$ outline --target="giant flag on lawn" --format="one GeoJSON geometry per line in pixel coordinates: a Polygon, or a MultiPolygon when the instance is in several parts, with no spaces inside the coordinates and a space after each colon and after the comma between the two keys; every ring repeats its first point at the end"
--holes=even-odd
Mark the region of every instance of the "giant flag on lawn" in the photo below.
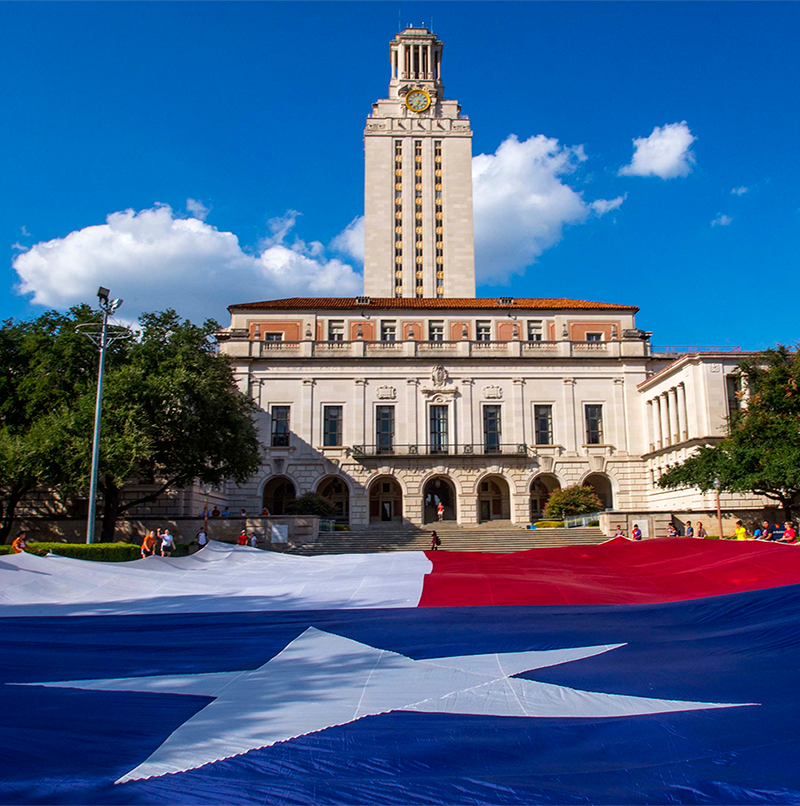
{"type": "Polygon", "coordinates": [[[297,557],[214,543],[193,557],[107,564],[25,555],[0,559],[0,802],[86,804],[265,804],[800,803],[800,707],[800,553],[792,546],[676,539],[499,554],[397,552],[392,554],[297,557]]]}

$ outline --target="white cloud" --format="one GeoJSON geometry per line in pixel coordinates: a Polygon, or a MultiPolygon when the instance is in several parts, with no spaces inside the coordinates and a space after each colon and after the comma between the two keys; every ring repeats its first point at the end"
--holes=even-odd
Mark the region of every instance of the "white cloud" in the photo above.
{"type": "Polygon", "coordinates": [[[594,212],[599,216],[601,216],[620,207],[627,197],[627,193],[623,195],[610,200],[602,199],[598,199],[590,203],[589,205],[594,212]]]}
{"type": "Polygon", "coordinates": [[[205,221],[210,211],[210,208],[203,204],[202,201],[196,200],[192,198],[188,198],[186,202],[186,208],[190,215],[201,221],[205,221]]]}
{"type": "Polygon", "coordinates": [[[331,241],[330,248],[335,251],[348,256],[362,263],[364,259],[365,243],[364,216],[356,216],[344,230],[331,241]]]}
{"type": "Polygon", "coordinates": [[[80,302],[93,302],[98,285],[109,287],[115,296],[126,300],[121,313],[131,320],[143,311],[175,307],[181,314],[198,321],[212,315],[224,324],[227,304],[288,296],[337,296],[361,294],[362,279],[351,266],[335,258],[328,259],[318,241],[308,244],[296,238],[291,245],[284,244],[298,215],[293,211],[270,222],[271,235],[252,254],[244,251],[233,233],[221,231],[197,218],[178,218],[167,204],[139,211],[128,210],[109,214],[105,224],[86,227],[61,238],[36,244],[14,258],[12,265],[19,277],[18,293],[31,294],[33,303],[62,309],[80,302]]]}
{"type": "Polygon", "coordinates": [[[749,188],[745,186],[742,186],[731,189],[731,195],[741,196],[745,194],[749,191],[749,188]]]}
{"type": "Polygon", "coordinates": [[[512,274],[520,274],[546,250],[559,242],[565,225],[583,222],[593,213],[600,215],[621,205],[625,197],[610,200],[599,199],[587,204],[582,195],[564,182],[562,177],[574,173],[579,165],[587,159],[582,146],[568,147],[560,145],[558,140],[539,135],[521,142],[512,134],[502,143],[494,154],[475,156],[472,160],[476,265],[479,280],[507,281],[512,274]]]}
{"type": "Polygon", "coordinates": [[[733,220],[733,218],[722,213],[718,213],[715,219],[711,221],[711,226],[727,226],[731,224],[733,220]]]}
{"type": "Polygon", "coordinates": [[[23,237],[32,237],[30,232],[28,232],[25,225],[22,225],[20,229],[21,233],[23,237]]]}
{"type": "Polygon", "coordinates": [[[656,176],[666,179],[689,175],[695,162],[695,157],[690,146],[697,138],[692,135],[685,120],[679,123],[668,124],[663,127],[656,126],[648,137],[633,138],[634,153],[630,164],[620,168],[618,175],[639,176],[656,176]]]}

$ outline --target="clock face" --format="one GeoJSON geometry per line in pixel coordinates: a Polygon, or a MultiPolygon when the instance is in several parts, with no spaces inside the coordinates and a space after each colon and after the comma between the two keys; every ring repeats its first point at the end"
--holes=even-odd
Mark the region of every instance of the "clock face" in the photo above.
{"type": "Polygon", "coordinates": [[[419,113],[424,111],[431,105],[431,99],[426,91],[417,89],[418,90],[413,90],[406,95],[405,102],[407,107],[412,110],[419,113]]]}

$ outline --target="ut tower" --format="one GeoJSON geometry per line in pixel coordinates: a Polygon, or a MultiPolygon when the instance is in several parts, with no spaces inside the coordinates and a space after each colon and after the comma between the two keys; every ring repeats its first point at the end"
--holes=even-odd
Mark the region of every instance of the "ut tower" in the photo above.
{"type": "Polygon", "coordinates": [[[475,298],[475,285],[470,124],[457,101],[446,99],[442,77],[442,42],[425,28],[408,28],[395,36],[390,45],[390,77],[388,97],[375,102],[365,128],[365,241],[364,292],[367,296],[387,298],[475,298]]]}

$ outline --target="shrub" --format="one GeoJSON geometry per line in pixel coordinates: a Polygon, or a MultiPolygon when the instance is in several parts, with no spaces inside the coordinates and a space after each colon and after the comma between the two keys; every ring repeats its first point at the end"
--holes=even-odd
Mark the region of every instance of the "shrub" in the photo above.
{"type": "MultiPolygon", "coordinates": [[[[45,542],[30,542],[27,553],[43,556],[51,551],[61,556],[87,560],[107,562],[118,562],[139,559],[141,555],[139,545],[125,543],[95,543],[90,545],[77,543],[45,542]]],[[[0,546],[0,554],[9,554],[13,552],[10,545],[0,546]]]]}
{"type": "Polygon", "coordinates": [[[595,512],[602,510],[605,508],[593,488],[575,485],[554,491],[549,497],[546,505],[545,514],[547,518],[561,518],[595,512]]]}
{"type": "Polygon", "coordinates": [[[350,526],[345,524],[340,524],[336,523],[334,527],[334,531],[350,531],[350,526]]]}
{"type": "Polygon", "coordinates": [[[294,500],[286,506],[286,514],[293,515],[313,515],[324,518],[332,518],[335,514],[335,507],[328,499],[316,493],[308,493],[294,500]]]}
{"type": "Polygon", "coordinates": [[[534,524],[537,528],[562,528],[565,526],[565,522],[562,520],[542,520],[538,521],[534,524]]]}
{"type": "Polygon", "coordinates": [[[594,519],[596,520],[591,520],[588,522],[588,526],[593,527],[598,527],[600,524],[599,520],[594,519]]]}

